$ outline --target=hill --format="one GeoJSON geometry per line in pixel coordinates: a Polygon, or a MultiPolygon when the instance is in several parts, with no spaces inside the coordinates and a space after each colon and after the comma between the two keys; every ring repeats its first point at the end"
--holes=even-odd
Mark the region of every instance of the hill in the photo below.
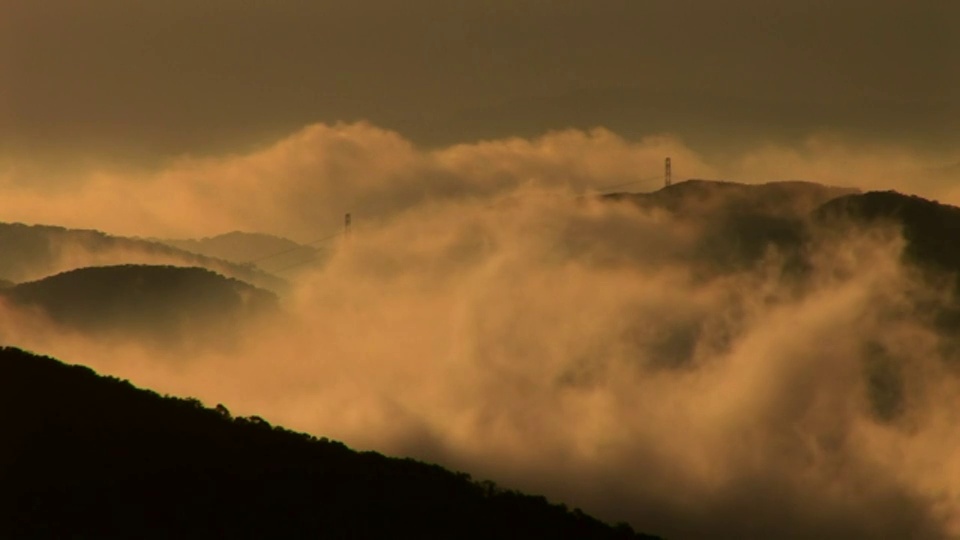
{"type": "Polygon", "coordinates": [[[892,224],[901,230],[906,244],[904,256],[911,262],[935,267],[952,272],[960,271],[960,208],[943,204],[916,196],[906,195],[893,191],[882,191],[841,197],[824,204],[815,213],[816,220],[823,224],[835,224],[838,220],[863,225],[892,224]]]}
{"type": "Polygon", "coordinates": [[[228,339],[241,324],[259,315],[275,311],[279,307],[276,295],[235,279],[225,277],[205,269],[168,266],[121,265],[115,266],[82,268],[0,290],[0,296],[19,306],[40,309],[55,322],[65,327],[101,336],[143,339],[159,345],[170,346],[210,339],[228,339]]]}
{"type": "Polygon", "coordinates": [[[253,264],[260,267],[279,269],[290,265],[318,259],[319,250],[309,246],[300,244],[288,239],[265,234],[234,231],[220,235],[198,239],[171,239],[158,241],[183,250],[239,264],[253,264]]]}
{"type": "Polygon", "coordinates": [[[0,249],[5,254],[0,260],[0,279],[16,282],[33,281],[52,274],[87,266],[101,266],[123,264],[142,264],[192,266],[201,267],[280,293],[284,290],[286,283],[280,279],[255,268],[197,254],[153,241],[115,236],[94,230],[69,229],[57,226],[39,225],[27,225],[19,223],[0,223],[0,249]]]}
{"type": "MultiPolygon", "coordinates": [[[[605,200],[629,202],[645,210],[666,212],[679,222],[701,227],[699,265],[709,269],[702,273],[750,268],[769,250],[777,251],[787,262],[780,284],[803,283],[811,268],[810,254],[815,248],[814,237],[850,238],[852,227],[863,231],[895,231],[904,237],[902,261],[919,272],[918,277],[925,286],[944,292],[939,298],[913,297],[914,292],[904,291],[911,301],[923,306],[923,314],[939,335],[939,353],[960,366],[960,253],[960,208],[919,197],[891,191],[860,192],[854,189],[832,187],[806,182],[781,182],[755,185],[726,182],[689,180],[649,193],[605,195],[605,200]],[[790,282],[789,277],[801,278],[790,282]]],[[[871,358],[884,356],[872,350],[871,358]]]]}
{"type": "Polygon", "coordinates": [[[197,400],[169,398],[132,387],[128,382],[97,376],[92,370],[5,347],[0,352],[0,422],[4,443],[0,448],[0,536],[7,538],[65,537],[76,538],[178,538],[187,537],[262,538],[322,537],[350,538],[640,538],[626,524],[612,528],[577,511],[471,479],[468,475],[407,459],[391,459],[375,453],[357,453],[340,444],[273,427],[260,418],[232,418],[223,406],[207,410],[197,400]]]}
{"type": "Polygon", "coordinates": [[[670,185],[650,193],[615,193],[604,196],[611,200],[627,200],[645,208],[660,208],[692,218],[711,219],[731,214],[741,214],[747,212],[766,215],[799,216],[806,215],[828,201],[839,197],[860,193],[859,189],[830,186],[804,181],[785,181],[760,184],[747,184],[735,182],[692,179],[670,185]]]}
{"type": "Polygon", "coordinates": [[[807,226],[810,214],[826,202],[839,197],[859,193],[857,189],[827,186],[809,182],[793,181],[752,184],[694,179],[680,182],[651,193],[616,193],[605,195],[603,200],[632,204],[645,211],[660,211],[668,213],[674,221],[699,229],[696,256],[700,268],[709,268],[709,273],[742,270],[755,264],[772,249],[793,262],[794,267],[803,266],[801,250],[807,236],[807,226]]]}
{"type": "Polygon", "coordinates": [[[925,282],[943,293],[937,300],[927,300],[926,309],[940,335],[940,353],[960,366],[960,290],[960,208],[915,196],[902,194],[894,191],[882,191],[841,197],[824,204],[814,214],[814,222],[836,234],[843,234],[846,228],[853,226],[865,227],[892,226],[901,234],[905,243],[901,259],[912,267],[921,271],[925,282]]]}

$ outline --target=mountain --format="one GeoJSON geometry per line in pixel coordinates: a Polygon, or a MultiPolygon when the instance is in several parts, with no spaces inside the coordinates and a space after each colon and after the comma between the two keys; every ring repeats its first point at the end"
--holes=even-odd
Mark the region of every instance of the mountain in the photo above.
{"type": "Polygon", "coordinates": [[[832,200],[818,209],[815,216],[820,223],[831,224],[839,220],[862,225],[890,224],[900,229],[906,242],[904,256],[911,262],[934,267],[953,272],[960,271],[960,208],[943,204],[916,196],[906,195],[893,191],[882,191],[842,197],[832,200]]]}
{"type": "Polygon", "coordinates": [[[243,324],[262,314],[278,310],[278,298],[272,293],[205,269],[168,266],[121,265],[115,266],[82,268],[0,290],[0,297],[20,306],[40,309],[55,322],[64,327],[99,336],[141,339],[167,346],[212,339],[228,339],[243,324]]]}
{"type": "Polygon", "coordinates": [[[632,204],[645,211],[665,211],[674,222],[699,229],[696,252],[701,267],[709,267],[711,272],[741,270],[755,264],[772,249],[794,262],[791,267],[802,266],[802,247],[808,236],[808,223],[811,213],[830,200],[859,193],[857,189],[828,186],[809,182],[791,181],[751,184],[693,179],[674,184],[650,193],[613,193],[602,196],[606,201],[632,204]]]}
{"type": "Polygon", "coordinates": [[[280,269],[296,264],[302,264],[316,260],[320,251],[310,246],[299,244],[285,238],[265,234],[234,231],[220,235],[198,239],[168,239],[159,241],[176,248],[206,256],[224,260],[239,264],[253,264],[262,268],[280,269]]]}
{"type": "Polygon", "coordinates": [[[865,227],[892,226],[901,234],[905,243],[902,255],[903,261],[919,271],[925,283],[943,292],[939,298],[925,300],[925,309],[940,337],[939,353],[960,368],[960,273],[960,208],[915,196],[902,194],[894,191],[881,191],[841,197],[824,204],[814,214],[815,222],[839,235],[852,226],[865,227]]]}
{"type": "Polygon", "coordinates": [[[817,183],[801,181],[783,181],[758,184],[746,184],[737,182],[692,179],[670,185],[650,193],[617,193],[606,195],[609,200],[627,200],[645,208],[658,207],[693,218],[713,219],[731,214],[753,214],[803,216],[829,201],[838,197],[861,193],[858,189],[823,185],[817,183]]]}
{"type": "Polygon", "coordinates": [[[0,536],[7,538],[308,538],[648,538],[623,525],[613,528],[583,514],[535,497],[501,489],[489,482],[474,482],[469,476],[408,459],[388,458],[373,452],[357,453],[339,443],[274,427],[258,417],[232,418],[226,408],[206,409],[197,400],[163,397],[116,379],[101,377],[88,368],[68,365],[9,347],[0,349],[0,428],[4,443],[0,447],[0,536]]]}
{"type": "MultiPolygon", "coordinates": [[[[700,257],[693,266],[709,277],[717,272],[750,268],[772,249],[786,260],[780,284],[802,284],[812,267],[809,258],[816,236],[849,237],[852,229],[880,231],[887,226],[903,236],[902,260],[911,268],[920,271],[917,276],[925,286],[944,292],[938,298],[914,297],[912,291],[904,291],[905,297],[923,307],[921,311],[939,336],[939,353],[960,367],[960,263],[960,208],[915,196],[891,191],[860,192],[854,189],[832,187],[806,182],[780,182],[756,185],[692,180],[676,184],[651,193],[605,195],[605,200],[627,202],[648,211],[666,211],[678,223],[702,228],[698,237],[700,257]]],[[[870,346],[869,359],[882,363],[885,352],[870,346]]],[[[897,386],[886,379],[881,386],[897,386]]],[[[877,392],[888,397],[896,392],[877,392]]],[[[885,405],[878,410],[891,408],[885,405]]]]}
{"type": "Polygon", "coordinates": [[[27,225],[19,223],[0,223],[0,249],[5,254],[0,260],[0,279],[16,282],[31,281],[53,274],[80,267],[125,264],[142,264],[192,266],[202,267],[279,293],[284,291],[286,282],[249,265],[245,266],[193,253],[157,242],[147,240],[114,236],[99,231],[75,229],[44,225],[27,225]]]}

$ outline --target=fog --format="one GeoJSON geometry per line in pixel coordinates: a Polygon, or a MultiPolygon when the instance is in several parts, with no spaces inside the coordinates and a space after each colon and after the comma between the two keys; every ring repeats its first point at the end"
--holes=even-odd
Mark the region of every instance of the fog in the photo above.
{"type": "Polygon", "coordinates": [[[708,158],[676,137],[665,135],[630,140],[606,129],[553,131],[534,138],[514,137],[423,149],[396,132],[365,123],[313,124],[249,152],[203,157],[181,156],[154,168],[130,168],[90,155],[83,166],[42,160],[29,154],[0,164],[0,214],[6,220],[100,229],[115,234],[173,238],[212,236],[235,229],[283,235],[305,243],[337,232],[345,212],[352,212],[358,224],[371,221],[382,223],[400,213],[419,210],[421,205],[444,201],[495,201],[524,186],[584,193],[614,191],[652,191],[662,184],[663,158],[672,157],[674,179],[699,178],[760,182],[798,179],[863,189],[896,189],[949,203],[960,203],[957,180],[960,176],[960,152],[923,152],[893,145],[869,144],[825,133],[811,136],[802,144],[792,146],[762,145],[746,151],[708,158]]]}
{"type": "Polygon", "coordinates": [[[107,343],[45,323],[42,315],[4,306],[0,337],[5,342],[82,364],[157,391],[226,404],[235,415],[259,415],[276,424],[343,441],[354,447],[429,460],[578,507],[609,521],[626,521],[639,530],[674,538],[943,538],[960,536],[960,429],[958,361],[935,322],[937,308],[951,304],[952,291],[933,285],[901,260],[904,241],[895,228],[819,227],[811,224],[803,255],[809,266],[798,274],[788,255],[773,248],[739,266],[719,265],[710,253],[713,223],[591,196],[604,191],[648,191],[659,187],[663,157],[673,157],[675,181],[690,177],[761,181],[799,178],[867,189],[902,189],[951,202],[957,155],[921,156],[902,149],[860,146],[821,135],[795,148],[765,147],[721,160],[706,159],[670,136],[629,141],[607,130],[553,132],[534,139],[513,138],[424,150],[395,133],[367,124],[317,124],[248,154],[179,159],[155,170],[122,170],[94,164],[51,188],[25,180],[32,174],[66,174],[27,167],[8,170],[0,208],[7,219],[99,228],[131,235],[203,236],[234,229],[257,230],[308,241],[337,231],[344,211],[355,215],[353,235],[331,239],[326,263],[299,272],[275,319],[246,327],[231,350],[201,349],[186,358],[134,342],[107,343]]]}

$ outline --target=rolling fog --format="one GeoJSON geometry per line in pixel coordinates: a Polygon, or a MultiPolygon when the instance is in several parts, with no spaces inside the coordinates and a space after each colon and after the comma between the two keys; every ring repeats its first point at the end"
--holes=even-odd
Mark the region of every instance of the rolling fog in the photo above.
{"type": "MultiPolygon", "coordinates": [[[[939,538],[960,536],[960,376],[946,336],[933,324],[933,306],[947,305],[951,291],[931,285],[899,261],[904,242],[896,229],[816,228],[804,246],[808,269],[798,276],[785,253],[772,249],[744,265],[719,265],[711,254],[718,247],[711,223],[587,196],[642,177],[648,180],[618,190],[653,191],[665,155],[673,157],[675,180],[694,176],[755,182],[799,178],[866,189],[895,188],[952,202],[957,156],[922,157],[894,148],[868,147],[820,136],[799,149],[765,147],[718,162],[705,160],[674,138],[653,138],[631,143],[606,130],[557,132],[535,139],[504,139],[422,151],[397,134],[365,124],[316,125],[248,154],[179,159],[158,170],[125,170],[97,165],[71,174],[34,165],[6,169],[3,219],[100,228],[115,234],[198,237],[236,229],[262,231],[308,241],[336,231],[345,211],[355,215],[354,235],[330,241],[326,264],[300,270],[274,319],[243,328],[237,347],[173,354],[134,342],[103,342],[44,323],[42,314],[3,309],[2,341],[90,367],[160,392],[200,397],[208,406],[223,402],[236,415],[259,415],[276,424],[344,441],[350,446],[433,461],[509,487],[541,493],[610,521],[626,521],[639,530],[668,537],[939,538]],[[57,187],[29,181],[35,175],[64,175],[57,187]]],[[[695,207],[709,216],[710,199],[695,207]]]]}

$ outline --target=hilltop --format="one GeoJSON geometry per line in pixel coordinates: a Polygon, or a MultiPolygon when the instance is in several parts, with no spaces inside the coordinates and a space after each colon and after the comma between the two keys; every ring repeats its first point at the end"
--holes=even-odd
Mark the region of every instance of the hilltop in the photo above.
{"type": "Polygon", "coordinates": [[[0,296],[19,306],[39,309],[58,325],[97,336],[144,340],[157,345],[171,346],[199,340],[229,339],[241,324],[278,309],[278,299],[274,294],[235,279],[225,277],[205,269],[168,266],[119,265],[115,266],[81,268],[0,290],[0,296]]]}

